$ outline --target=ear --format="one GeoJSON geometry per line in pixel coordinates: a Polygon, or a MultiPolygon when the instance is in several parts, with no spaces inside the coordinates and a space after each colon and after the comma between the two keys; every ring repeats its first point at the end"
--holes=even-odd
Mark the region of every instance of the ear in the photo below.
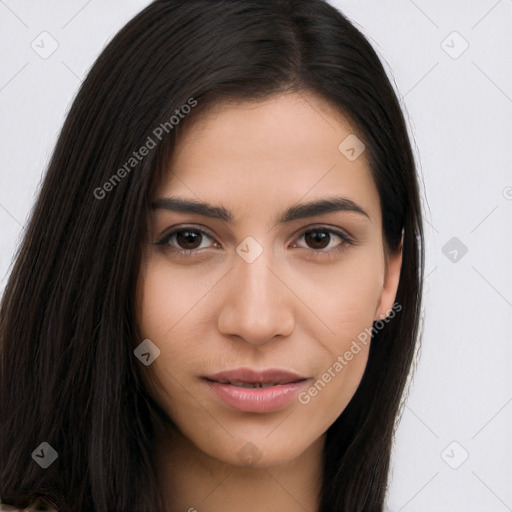
{"type": "Polygon", "coordinates": [[[402,241],[399,247],[395,252],[388,255],[386,259],[385,268],[385,274],[384,281],[380,297],[375,314],[374,321],[382,320],[388,316],[393,307],[396,297],[400,276],[402,262],[403,240],[402,236],[402,241]]]}

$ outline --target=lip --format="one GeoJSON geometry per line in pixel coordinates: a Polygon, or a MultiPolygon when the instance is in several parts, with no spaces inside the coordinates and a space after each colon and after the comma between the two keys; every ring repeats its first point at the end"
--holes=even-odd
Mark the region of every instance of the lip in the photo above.
{"type": "Polygon", "coordinates": [[[208,387],[223,401],[228,405],[243,412],[252,412],[259,413],[270,412],[281,409],[294,400],[299,392],[310,379],[292,371],[277,369],[254,370],[249,368],[239,368],[216,373],[202,378],[208,387]],[[240,386],[240,384],[256,384],[265,385],[268,387],[257,387],[253,388],[240,386]]]}

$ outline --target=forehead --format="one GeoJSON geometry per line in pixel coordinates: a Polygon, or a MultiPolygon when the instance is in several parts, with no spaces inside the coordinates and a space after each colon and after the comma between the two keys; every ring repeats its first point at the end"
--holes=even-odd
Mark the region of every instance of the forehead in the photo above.
{"type": "Polygon", "coordinates": [[[353,161],[339,148],[343,141],[355,140],[355,129],[343,115],[326,101],[311,93],[300,92],[276,95],[264,101],[231,103],[217,106],[205,112],[185,128],[177,143],[166,173],[157,190],[157,196],[178,195],[225,205],[242,216],[254,208],[260,212],[281,210],[282,203],[295,203],[339,194],[363,205],[373,219],[380,219],[379,199],[365,151],[353,161]]]}

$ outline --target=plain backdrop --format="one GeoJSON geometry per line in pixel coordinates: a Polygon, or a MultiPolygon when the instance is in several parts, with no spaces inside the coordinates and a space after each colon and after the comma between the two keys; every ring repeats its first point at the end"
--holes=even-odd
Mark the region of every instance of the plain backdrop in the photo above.
{"type": "MultiPolygon", "coordinates": [[[[369,39],[381,57],[399,95],[407,117],[419,167],[427,240],[423,346],[397,435],[392,461],[392,476],[387,506],[392,512],[500,512],[512,509],[512,162],[512,46],[510,36],[512,24],[512,0],[391,0],[342,0],[330,2],[348,16],[369,39]]],[[[0,155],[0,294],[4,289],[13,256],[64,119],[81,82],[107,42],[132,17],[150,3],[146,0],[0,0],[0,155]]]]}

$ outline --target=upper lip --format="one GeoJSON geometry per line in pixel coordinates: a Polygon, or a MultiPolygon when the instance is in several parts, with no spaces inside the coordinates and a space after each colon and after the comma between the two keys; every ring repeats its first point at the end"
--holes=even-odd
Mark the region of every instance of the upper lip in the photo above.
{"type": "Polygon", "coordinates": [[[216,373],[205,377],[208,380],[223,383],[241,382],[251,384],[287,384],[306,380],[306,377],[291,371],[279,369],[272,369],[259,370],[247,368],[237,368],[216,373]]]}

